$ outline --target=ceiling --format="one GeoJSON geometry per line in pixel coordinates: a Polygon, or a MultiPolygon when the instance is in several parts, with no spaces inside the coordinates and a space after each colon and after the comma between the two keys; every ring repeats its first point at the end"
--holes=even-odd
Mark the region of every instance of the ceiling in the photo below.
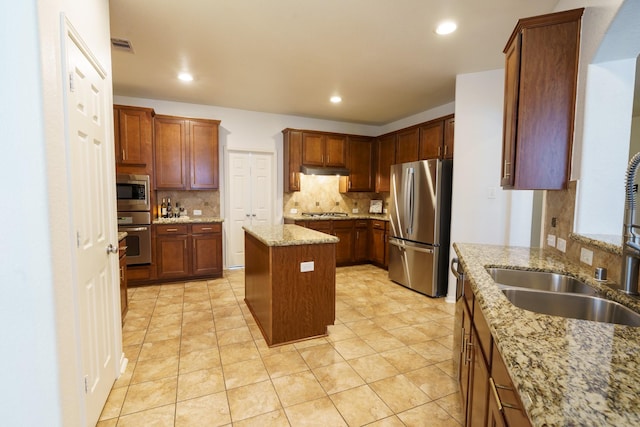
{"type": "Polygon", "coordinates": [[[518,19],[551,12],[558,0],[392,0],[135,0],[110,0],[111,37],[130,40],[134,53],[112,48],[114,95],[166,100],[375,125],[382,125],[454,101],[455,79],[457,74],[503,68],[504,62],[503,49],[518,19]],[[459,29],[449,36],[438,36],[433,30],[442,19],[456,20],[459,29]],[[188,84],[175,78],[181,70],[191,72],[195,79],[188,84]],[[339,104],[331,104],[328,98],[339,94],[344,100],[339,104]]]}

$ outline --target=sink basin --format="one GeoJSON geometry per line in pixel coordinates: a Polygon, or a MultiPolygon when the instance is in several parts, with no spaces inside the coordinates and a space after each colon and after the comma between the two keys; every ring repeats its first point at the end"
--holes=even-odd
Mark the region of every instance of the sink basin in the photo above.
{"type": "Polygon", "coordinates": [[[510,287],[517,287],[543,291],[573,293],[588,295],[597,295],[597,291],[593,288],[573,277],[557,273],[543,272],[502,268],[486,268],[496,283],[510,287]]]}
{"type": "Polygon", "coordinates": [[[616,302],[594,296],[565,293],[530,290],[519,288],[503,288],[502,291],[510,302],[519,308],[540,313],[564,317],[633,326],[640,326],[640,314],[616,302]]]}

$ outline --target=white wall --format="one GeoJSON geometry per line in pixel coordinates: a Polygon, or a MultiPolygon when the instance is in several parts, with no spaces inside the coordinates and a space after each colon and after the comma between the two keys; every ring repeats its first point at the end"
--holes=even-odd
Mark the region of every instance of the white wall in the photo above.
{"type": "MultiPolygon", "coordinates": [[[[456,242],[524,246],[530,246],[533,199],[533,191],[503,191],[500,185],[502,145],[504,69],[458,75],[456,80],[455,129],[455,159],[453,175],[453,187],[451,241],[456,242]]],[[[450,274],[447,301],[455,300],[455,278],[450,274]]],[[[452,248],[451,257],[456,256],[452,248]]]]}

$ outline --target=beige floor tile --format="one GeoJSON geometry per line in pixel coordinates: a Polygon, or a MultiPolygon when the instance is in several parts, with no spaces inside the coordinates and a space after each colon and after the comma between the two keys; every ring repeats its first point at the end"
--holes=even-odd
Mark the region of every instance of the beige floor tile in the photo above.
{"type": "Polygon", "coordinates": [[[332,402],[327,396],[316,400],[303,403],[286,408],[285,411],[292,426],[301,427],[324,427],[328,426],[337,427],[347,427],[346,423],[332,402]]]}
{"type": "Polygon", "coordinates": [[[220,356],[218,347],[201,350],[197,350],[182,354],[180,357],[179,374],[182,374],[198,370],[212,368],[221,366],[220,356]]]}
{"type": "Polygon", "coordinates": [[[182,322],[183,314],[179,312],[162,315],[153,315],[151,318],[148,329],[152,331],[156,331],[164,329],[170,327],[180,327],[182,322]]]}
{"type": "Polygon", "coordinates": [[[130,384],[132,376],[136,366],[137,362],[129,360],[126,367],[125,372],[120,375],[113,385],[112,389],[117,388],[126,387],[130,384]]]}
{"type": "Polygon", "coordinates": [[[160,307],[173,306],[180,306],[183,304],[184,298],[183,300],[183,295],[174,295],[170,296],[166,296],[160,297],[156,300],[156,310],[160,307]]]}
{"type": "Polygon", "coordinates": [[[187,336],[183,336],[181,340],[181,346],[180,353],[181,355],[198,350],[204,350],[216,347],[217,343],[216,335],[214,332],[204,333],[205,334],[187,336]]]}
{"type": "Polygon", "coordinates": [[[148,328],[151,317],[130,317],[126,316],[123,328],[123,332],[129,332],[134,331],[145,330],[148,328]]]}
{"type": "Polygon", "coordinates": [[[382,352],[403,347],[406,345],[394,336],[386,331],[380,332],[369,335],[363,336],[362,339],[371,347],[377,352],[382,352]]]}
{"type": "Polygon", "coordinates": [[[116,427],[118,422],[118,418],[111,418],[113,419],[103,420],[99,421],[96,425],[96,427],[116,427]]]}
{"type": "Polygon", "coordinates": [[[437,367],[432,365],[408,372],[405,375],[410,381],[418,387],[433,400],[439,399],[445,396],[458,392],[458,384],[456,380],[437,367]]]}
{"type": "Polygon", "coordinates": [[[385,359],[378,354],[375,354],[350,360],[348,362],[353,369],[368,383],[380,380],[386,378],[398,375],[399,371],[385,359]]]}
{"type": "Polygon", "coordinates": [[[464,422],[464,415],[462,407],[461,394],[456,392],[449,395],[439,399],[435,401],[435,402],[458,422],[462,425],[464,422]]]}
{"type": "Polygon", "coordinates": [[[212,312],[209,308],[208,310],[198,311],[194,311],[184,312],[182,318],[182,323],[183,325],[194,322],[207,321],[205,320],[213,321],[213,316],[212,312]]]}
{"type": "Polygon", "coordinates": [[[383,332],[385,330],[369,319],[350,322],[344,324],[350,329],[357,335],[361,337],[368,335],[379,333],[383,332]]]}
{"type": "Polygon", "coordinates": [[[169,357],[156,359],[140,360],[137,363],[131,380],[131,384],[136,384],[168,377],[174,377],[178,375],[179,359],[178,355],[169,357]]]}
{"type": "Polygon", "coordinates": [[[124,330],[122,334],[122,343],[123,347],[126,347],[134,345],[141,345],[144,341],[145,336],[147,331],[145,330],[141,330],[137,331],[124,332],[124,330]]]}
{"type": "Polygon", "coordinates": [[[175,427],[205,426],[210,426],[212,427],[225,425],[231,422],[229,407],[225,392],[220,392],[176,403],[176,408],[175,427]]]}
{"type": "Polygon", "coordinates": [[[239,387],[264,381],[269,379],[269,375],[262,360],[249,360],[228,365],[224,365],[223,370],[224,371],[225,385],[228,390],[230,389],[239,387]]]}
{"type": "Polygon", "coordinates": [[[378,315],[370,319],[382,328],[386,330],[394,329],[402,327],[408,326],[408,323],[403,320],[399,318],[394,314],[389,314],[385,315],[378,315]]]}
{"type": "Polygon", "coordinates": [[[429,339],[426,335],[412,326],[405,327],[394,329],[387,331],[406,345],[416,344],[422,342],[428,341],[429,339]]]}
{"type": "Polygon", "coordinates": [[[240,387],[227,391],[232,420],[234,422],[250,418],[282,409],[276,392],[270,380],[261,382],[240,387]]]}
{"type": "Polygon", "coordinates": [[[438,406],[434,401],[397,414],[398,417],[408,426],[423,426],[426,419],[429,420],[429,427],[460,427],[460,424],[444,410],[438,406]]]}
{"type": "Polygon", "coordinates": [[[199,335],[210,333],[215,333],[216,329],[213,320],[203,320],[201,321],[196,321],[187,323],[183,323],[182,328],[182,337],[188,336],[199,335]]]}
{"type": "Polygon", "coordinates": [[[437,363],[449,360],[452,358],[452,350],[444,346],[436,341],[428,341],[426,342],[410,345],[410,347],[424,358],[426,359],[429,364],[437,363]]]}
{"type": "Polygon", "coordinates": [[[369,385],[395,413],[398,413],[431,401],[431,399],[424,393],[404,375],[399,375],[381,380],[369,385]]]}
{"type": "Polygon", "coordinates": [[[403,347],[396,349],[379,353],[397,369],[402,373],[423,367],[428,365],[428,361],[415,351],[409,347],[403,347]]]}
{"type": "Polygon", "coordinates": [[[300,354],[296,351],[291,351],[271,355],[263,357],[263,361],[268,373],[272,379],[275,378],[303,371],[310,369],[300,354]]]}
{"type": "Polygon", "coordinates": [[[216,307],[212,308],[214,319],[224,319],[225,317],[238,316],[244,315],[238,304],[233,304],[228,306],[216,307]]]}
{"type": "Polygon", "coordinates": [[[326,337],[327,341],[331,342],[335,342],[353,338],[358,337],[353,331],[343,324],[337,324],[328,326],[328,336],[326,337]]]}
{"type": "Polygon", "coordinates": [[[311,371],[304,371],[273,379],[272,382],[283,406],[287,407],[326,396],[324,390],[311,371]]]}
{"type": "Polygon", "coordinates": [[[366,425],[368,426],[366,427],[405,427],[405,425],[397,416],[393,415],[393,416],[388,417],[366,425]]]}
{"type": "Polygon", "coordinates": [[[364,381],[350,365],[346,362],[343,362],[314,369],[312,371],[326,392],[328,394],[332,394],[352,388],[362,385],[364,385],[364,381]]]}
{"type": "Polygon", "coordinates": [[[184,307],[184,312],[195,311],[201,311],[210,310],[211,308],[211,304],[208,299],[205,299],[201,301],[194,301],[186,302],[185,300],[184,307]]]}
{"type": "Polygon", "coordinates": [[[138,358],[141,361],[158,358],[164,358],[172,356],[178,356],[180,347],[180,337],[168,340],[151,342],[147,342],[142,345],[138,358]]]}
{"type": "Polygon", "coordinates": [[[195,371],[184,374],[178,376],[178,384],[177,401],[181,401],[219,392],[224,391],[225,389],[224,377],[222,369],[218,367],[195,371]]]}
{"type": "Polygon", "coordinates": [[[330,397],[336,407],[349,426],[360,426],[392,415],[393,411],[376,394],[369,386],[365,385],[331,395],[330,397]]]}
{"type": "Polygon", "coordinates": [[[222,363],[226,365],[248,360],[253,360],[258,359],[261,357],[254,341],[247,341],[240,343],[227,345],[220,348],[220,355],[222,363]]]}
{"type": "Polygon", "coordinates": [[[220,346],[245,342],[253,340],[253,337],[250,332],[248,326],[243,326],[243,327],[217,331],[218,342],[220,346]]]}
{"type": "Polygon", "coordinates": [[[216,326],[216,329],[220,331],[224,330],[240,328],[247,326],[247,324],[243,315],[235,315],[237,316],[218,317],[215,322],[216,326]]]}
{"type": "Polygon", "coordinates": [[[121,413],[125,415],[170,404],[174,404],[175,402],[177,387],[177,376],[142,383],[129,386],[122,409],[121,413]]]}
{"type": "Polygon", "coordinates": [[[120,414],[121,409],[127,392],[127,387],[122,387],[118,388],[115,388],[111,390],[101,414],[98,420],[104,420],[108,419],[117,418],[120,414]]]}
{"type": "Polygon", "coordinates": [[[283,409],[275,411],[253,417],[245,420],[237,421],[233,423],[233,427],[289,427],[290,425],[283,409]]]}
{"type": "Polygon", "coordinates": [[[132,345],[124,347],[123,346],[123,351],[125,355],[126,358],[128,359],[129,363],[135,363],[136,362],[139,356],[140,352],[142,348],[142,344],[134,344],[136,345],[132,345]]]}
{"type": "Polygon", "coordinates": [[[181,337],[181,326],[176,326],[174,327],[167,327],[155,329],[149,329],[144,339],[145,343],[149,342],[162,341],[181,337]]]}
{"type": "Polygon", "coordinates": [[[338,353],[332,345],[328,344],[323,344],[316,346],[303,349],[299,351],[304,360],[311,369],[326,366],[345,361],[343,357],[338,353]]]}
{"type": "Polygon", "coordinates": [[[119,418],[118,427],[138,427],[142,426],[165,427],[173,427],[175,418],[175,404],[172,404],[150,409],[124,416],[119,418]]]}
{"type": "Polygon", "coordinates": [[[442,370],[444,372],[452,378],[457,379],[457,367],[455,362],[453,358],[449,359],[435,364],[435,366],[442,370]]]}
{"type": "Polygon", "coordinates": [[[343,358],[347,360],[368,355],[376,353],[374,352],[376,351],[372,348],[364,341],[360,338],[351,338],[353,339],[344,340],[333,343],[334,348],[338,351],[343,358]]]}
{"type": "Polygon", "coordinates": [[[322,337],[318,337],[295,342],[294,341],[293,345],[298,351],[311,347],[313,347],[324,344],[328,344],[329,342],[325,336],[322,337]]]}
{"type": "Polygon", "coordinates": [[[153,315],[156,316],[163,316],[173,314],[177,314],[182,313],[183,309],[183,305],[181,304],[177,304],[175,305],[159,305],[161,306],[156,305],[155,310],[154,308],[153,315]]]}

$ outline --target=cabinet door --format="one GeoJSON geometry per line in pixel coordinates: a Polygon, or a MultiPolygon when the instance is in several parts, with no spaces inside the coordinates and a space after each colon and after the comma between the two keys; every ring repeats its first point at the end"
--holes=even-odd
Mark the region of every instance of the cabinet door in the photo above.
{"type": "Polygon", "coordinates": [[[217,233],[210,233],[208,234],[193,234],[192,239],[192,259],[193,275],[204,275],[219,274],[222,270],[222,241],[221,234],[217,233]]]}
{"type": "MultiPolygon", "coordinates": [[[[508,427],[503,417],[503,415],[497,402],[496,397],[492,392],[489,395],[487,422],[486,427],[508,427]]],[[[513,425],[517,426],[518,424],[513,425]]]]}
{"type": "Polygon", "coordinates": [[[302,132],[300,131],[286,129],[283,132],[283,141],[284,145],[283,149],[284,153],[284,192],[300,191],[300,169],[302,158],[302,132]]]}
{"type": "Polygon", "coordinates": [[[155,121],[155,181],[156,189],[163,190],[182,190],[187,188],[187,132],[186,130],[187,124],[184,119],[174,118],[163,116],[156,116],[155,121]]]}
{"type": "Polygon", "coordinates": [[[346,167],[347,159],[347,137],[340,135],[325,135],[325,143],[324,166],[333,167],[346,167]]]}
{"type": "Polygon", "coordinates": [[[482,427],[486,426],[488,402],[489,384],[489,373],[486,361],[478,345],[478,337],[474,328],[472,328],[471,350],[472,356],[471,381],[469,388],[469,394],[467,412],[467,427],[482,427]]]}
{"type": "Polygon", "coordinates": [[[180,278],[189,276],[189,260],[188,235],[176,235],[174,236],[157,236],[157,256],[158,278],[180,278]]]}
{"type": "Polygon", "coordinates": [[[133,108],[129,108],[117,107],[117,140],[118,150],[116,158],[118,163],[122,165],[141,165],[143,166],[152,161],[152,115],[150,109],[133,108]]]}
{"type": "Polygon", "coordinates": [[[302,164],[310,166],[324,166],[324,136],[321,134],[317,134],[304,132],[302,135],[302,164]]]}
{"type": "Polygon", "coordinates": [[[379,137],[377,141],[376,166],[376,175],[375,192],[386,192],[390,191],[390,169],[391,165],[396,163],[395,158],[396,134],[391,134],[381,137],[379,137]]]}
{"type": "Polygon", "coordinates": [[[396,163],[401,163],[417,161],[419,158],[419,129],[418,127],[402,131],[397,133],[396,148],[396,163]]]}
{"type": "Polygon", "coordinates": [[[370,257],[371,261],[379,265],[383,265],[385,261],[385,234],[384,229],[377,228],[373,227],[371,231],[371,242],[370,251],[371,249],[370,257]]]}
{"type": "Polygon", "coordinates": [[[505,94],[504,101],[503,140],[502,172],[501,185],[504,187],[512,187],[514,182],[515,153],[517,113],[517,108],[519,91],[520,49],[520,38],[519,34],[505,52],[505,94]]]}
{"type": "Polygon", "coordinates": [[[369,258],[369,234],[367,221],[358,221],[357,220],[355,230],[354,257],[355,262],[366,262],[369,258]]]}
{"type": "Polygon", "coordinates": [[[459,346],[457,354],[458,360],[458,380],[461,392],[463,407],[465,407],[468,399],[470,371],[471,371],[471,359],[470,355],[471,347],[469,343],[471,339],[471,317],[465,301],[461,298],[456,303],[456,325],[460,328],[455,331],[456,342],[454,343],[459,346]]]}
{"type": "Polygon", "coordinates": [[[451,117],[444,121],[444,144],[443,157],[446,159],[453,159],[454,153],[454,134],[455,118],[451,117]]]}
{"type": "Polygon", "coordinates": [[[354,222],[350,219],[345,221],[333,221],[333,235],[337,236],[340,240],[336,245],[336,264],[340,265],[352,263],[354,260],[354,222]]]}
{"type": "Polygon", "coordinates": [[[419,128],[420,135],[419,152],[419,159],[422,160],[442,158],[442,151],[444,132],[444,125],[443,121],[439,120],[438,121],[432,122],[419,128]]]}
{"type": "Polygon", "coordinates": [[[189,127],[190,174],[190,189],[217,189],[219,185],[218,180],[219,159],[218,146],[218,122],[200,120],[189,120],[189,127]]]}
{"type": "Polygon", "coordinates": [[[354,137],[348,137],[348,167],[350,171],[348,191],[357,192],[374,192],[374,176],[373,172],[374,158],[374,145],[371,139],[354,137]]]}

